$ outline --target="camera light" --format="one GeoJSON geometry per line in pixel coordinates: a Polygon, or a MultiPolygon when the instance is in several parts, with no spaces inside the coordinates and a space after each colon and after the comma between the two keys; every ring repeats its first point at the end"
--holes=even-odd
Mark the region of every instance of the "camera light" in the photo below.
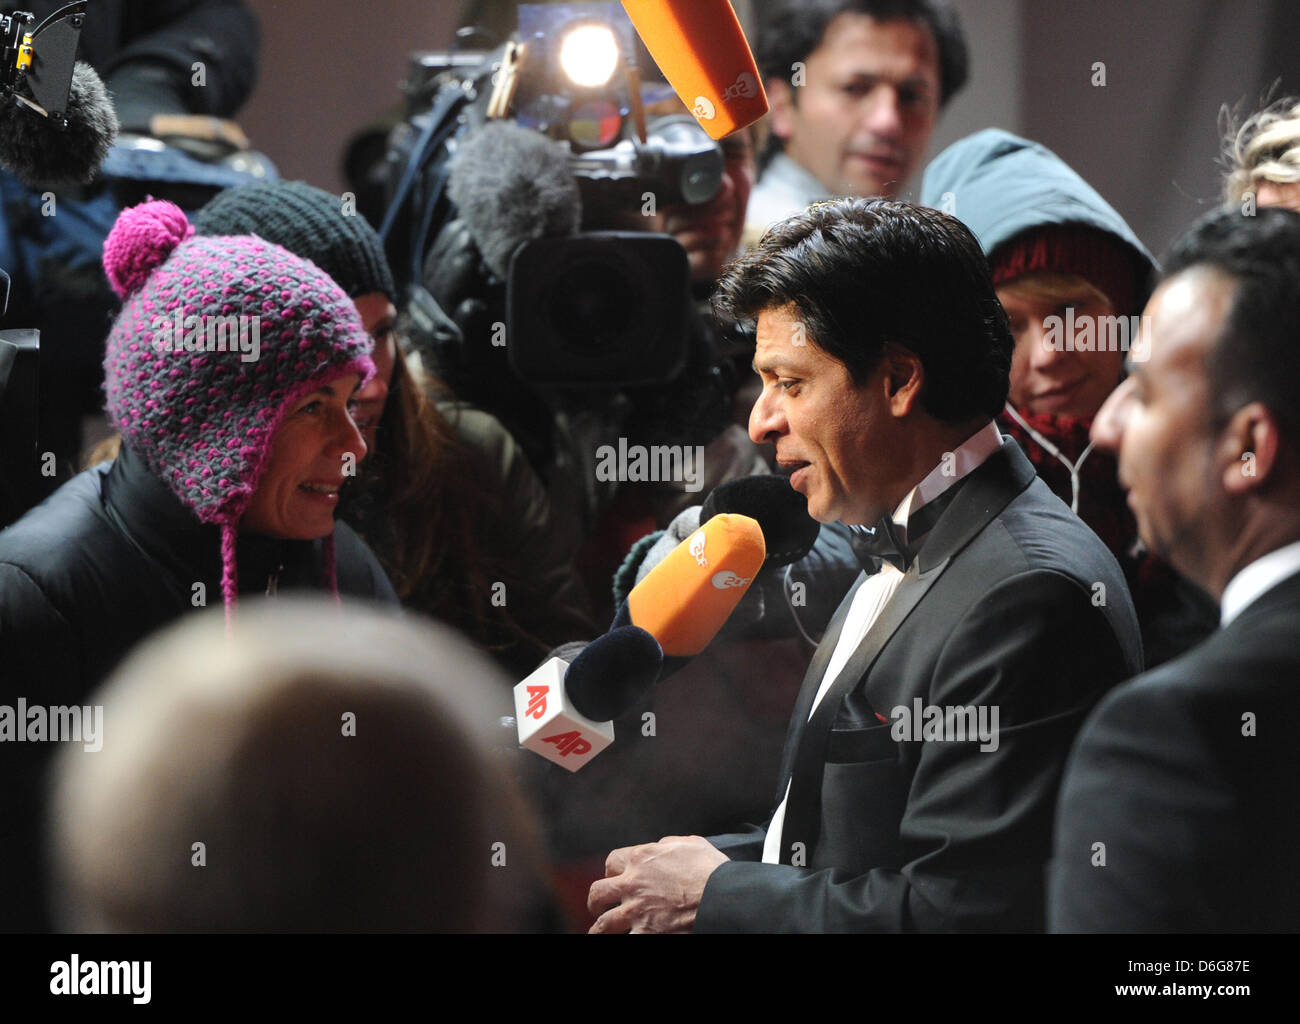
{"type": "Polygon", "coordinates": [[[585,24],[574,28],[565,35],[560,48],[560,64],[565,74],[576,85],[587,88],[597,88],[606,84],[613,75],[619,60],[619,47],[614,33],[608,26],[596,24],[585,24]]]}

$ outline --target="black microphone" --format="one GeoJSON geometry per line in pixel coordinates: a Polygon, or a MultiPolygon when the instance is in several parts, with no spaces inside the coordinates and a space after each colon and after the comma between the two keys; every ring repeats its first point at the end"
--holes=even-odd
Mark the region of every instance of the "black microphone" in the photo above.
{"type": "Polygon", "coordinates": [[[695,508],[684,510],[656,540],[647,545],[638,545],[614,576],[615,599],[624,600],[638,580],[644,580],[668,555],[683,536],[692,533],[720,514],[738,514],[757,520],[767,552],[761,570],[781,568],[799,561],[811,551],[819,535],[821,525],[807,513],[807,498],[791,488],[787,476],[764,474],[732,480],[718,486],[707,496],[696,517],[690,515],[695,508]]]}
{"type": "Polygon", "coordinates": [[[701,526],[714,516],[725,513],[735,513],[755,519],[759,524],[767,548],[763,568],[781,567],[794,563],[810,552],[819,534],[820,524],[807,513],[807,498],[792,488],[785,476],[765,474],[731,480],[716,487],[705,500],[700,513],[701,526]]]}
{"type": "Polygon", "coordinates": [[[503,280],[508,279],[512,255],[526,242],[545,237],[566,237],[579,231],[582,209],[578,183],[570,167],[568,147],[514,123],[490,122],[463,141],[449,162],[448,193],[488,267],[503,280]]]}
{"type": "Polygon", "coordinates": [[[564,677],[565,691],[575,710],[592,721],[611,721],[635,705],[659,677],[664,655],[660,645],[652,634],[635,625],[617,627],[586,646],[570,665],[564,677]]]}

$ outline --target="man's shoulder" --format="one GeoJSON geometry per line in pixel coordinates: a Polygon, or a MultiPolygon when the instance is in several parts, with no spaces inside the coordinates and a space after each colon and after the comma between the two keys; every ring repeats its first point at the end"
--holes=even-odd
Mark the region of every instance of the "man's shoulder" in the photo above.
{"type": "MultiPolygon", "coordinates": [[[[1032,622],[1063,632],[1057,642],[1080,644],[1111,635],[1124,655],[1128,677],[1140,671],[1142,646],[1137,616],[1123,571],[1101,539],[1036,476],[954,555],[942,581],[946,602],[958,601],[963,622],[970,616],[981,623],[996,615],[1007,631],[1032,622]]],[[[1038,646],[1043,638],[1032,631],[1025,633],[1038,646]]]]}
{"type": "Polygon", "coordinates": [[[1031,572],[1056,572],[1091,587],[1092,583],[1122,584],[1124,577],[1118,562],[1097,535],[1055,495],[1041,478],[1036,478],[1007,504],[972,540],[967,549],[959,554],[978,561],[990,580],[1031,572]]]}
{"type": "Polygon", "coordinates": [[[1300,715],[1300,687],[1294,684],[1300,673],[1300,647],[1295,644],[1295,624],[1300,618],[1300,574],[1261,596],[1227,627],[1221,628],[1187,652],[1139,676],[1110,694],[1099,706],[1094,717],[1104,723],[1125,720],[1149,723],[1154,715],[1171,724],[1179,720],[1189,727],[1197,721],[1231,720],[1233,735],[1239,734],[1243,713],[1250,712],[1257,718],[1262,707],[1289,715],[1293,721],[1300,715]]]}
{"type": "Polygon", "coordinates": [[[1063,781],[1051,894],[1054,930],[1219,932],[1293,930],[1297,903],[1277,880],[1291,876],[1300,829],[1294,798],[1300,758],[1292,725],[1300,720],[1300,654],[1293,642],[1295,616],[1300,610],[1300,586],[1294,586],[1289,599],[1266,602],[1247,621],[1236,620],[1188,652],[1114,689],[1099,703],[1082,728],[1063,781]],[[1098,873],[1087,859],[1096,842],[1105,840],[1115,869],[1098,873]]]}

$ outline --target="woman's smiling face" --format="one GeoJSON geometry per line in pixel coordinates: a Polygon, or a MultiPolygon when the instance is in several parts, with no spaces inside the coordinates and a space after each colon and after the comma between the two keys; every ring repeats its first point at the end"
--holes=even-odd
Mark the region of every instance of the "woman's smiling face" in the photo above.
{"type": "Polygon", "coordinates": [[[348,409],[360,384],[361,376],[353,374],[336,379],[299,399],[285,417],[273,441],[267,465],[240,525],[249,532],[285,539],[309,540],[331,535],[340,490],[367,452],[366,444],[348,409]]]}

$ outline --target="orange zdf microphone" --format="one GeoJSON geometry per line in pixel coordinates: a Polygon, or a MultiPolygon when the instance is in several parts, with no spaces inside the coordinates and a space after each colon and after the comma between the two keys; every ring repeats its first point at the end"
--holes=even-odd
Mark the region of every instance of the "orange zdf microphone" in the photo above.
{"type": "Polygon", "coordinates": [[[662,73],[711,138],[717,140],[754,122],[770,110],[751,50],[729,0],[623,0],[623,7],[662,73]]]}
{"type": "Polygon", "coordinates": [[[569,665],[563,657],[552,657],[513,688],[519,745],[571,771],[578,771],[614,741],[613,720],[633,705],[664,674],[668,674],[705,649],[726,622],[762,567],[766,554],[763,532],[755,518],[726,512],[713,517],[678,545],[631,591],[609,631],[586,646],[569,665]]]}
{"type": "Polygon", "coordinates": [[[755,518],[727,512],[713,517],[678,545],[628,594],[627,607],[631,623],[649,632],[659,643],[666,658],[695,656],[706,648],[743,597],[764,562],[766,551],[762,531],[755,518]]]}

